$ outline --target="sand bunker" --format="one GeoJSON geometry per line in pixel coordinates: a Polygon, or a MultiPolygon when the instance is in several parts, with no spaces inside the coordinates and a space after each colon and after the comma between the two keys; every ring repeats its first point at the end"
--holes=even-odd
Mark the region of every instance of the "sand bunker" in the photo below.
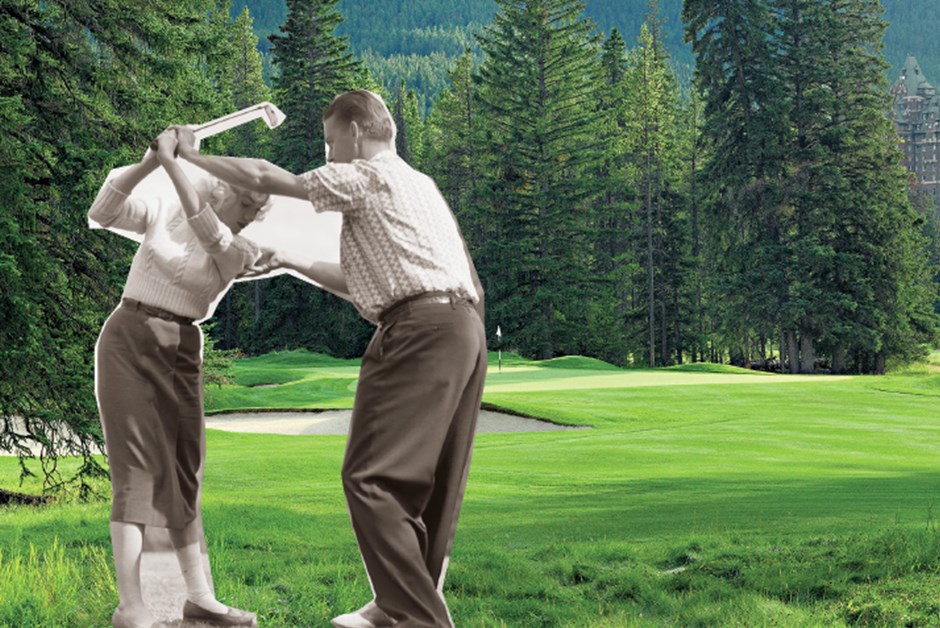
{"type": "MultiPolygon", "coordinates": [[[[330,410],[329,411],[283,412],[233,413],[211,415],[206,417],[206,427],[231,432],[302,435],[348,435],[351,410],[330,410]]],[[[476,433],[494,433],[548,431],[586,428],[559,425],[551,422],[487,410],[481,410],[476,433]]]]}

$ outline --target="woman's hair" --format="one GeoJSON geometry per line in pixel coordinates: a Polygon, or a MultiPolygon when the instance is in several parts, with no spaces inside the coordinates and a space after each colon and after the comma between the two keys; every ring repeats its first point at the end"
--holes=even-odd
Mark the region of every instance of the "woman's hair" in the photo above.
{"type": "MultiPolygon", "coordinates": [[[[209,176],[200,179],[193,185],[200,200],[200,207],[207,203],[214,209],[223,201],[231,195],[247,191],[245,188],[224,182],[217,178],[209,176]]],[[[263,220],[272,205],[271,195],[264,193],[249,192],[254,200],[258,203],[259,208],[253,222],[257,222],[263,220]]]]}
{"type": "Polygon", "coordinates": [[[335,97],[323,116],[324,121],[334,117],[341,122],[347,125],[354,120],[365,136],[384,141],[394,141],[396,134],[396,128],[392,117],[386,105],[380,96],[368,90],[355,90],[340,94],[335,97]]]}

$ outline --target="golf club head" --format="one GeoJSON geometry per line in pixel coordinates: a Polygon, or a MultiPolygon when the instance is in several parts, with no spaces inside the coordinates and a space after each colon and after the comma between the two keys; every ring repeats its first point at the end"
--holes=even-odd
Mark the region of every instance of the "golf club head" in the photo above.
{"type": "Polygon", "coordinates": [[[265,102],[263,105],[263,110],[264,114],[263,118],[268,127],[272,129],[277,127],[286,119],[286,115],[277,107],[273,104],[269,102],[265,102]]]}

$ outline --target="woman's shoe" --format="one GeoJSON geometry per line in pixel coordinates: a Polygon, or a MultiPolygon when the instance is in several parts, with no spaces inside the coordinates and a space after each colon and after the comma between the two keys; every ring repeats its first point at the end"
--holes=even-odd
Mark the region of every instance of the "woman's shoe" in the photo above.
{"type": "Polygon", "coordinates": [[[120,611],[120,609],[116,609],[112,616],[112,628],[151,628],[154,626],[159,624],[159,622],[143,622],[137,621],[133,618],[128,616],[120,611]]]}
{"type": "Polygon", "coordinates": [[[257,627],[257,622],[256,615],[250,612],[230,607],[227,607],[227,611],[223,613],[211,611],[203,608],[188,600],[184,603],[183,610],[183,619],[191,619],[214,624],[220,626],[242,626],[257,627]]]}

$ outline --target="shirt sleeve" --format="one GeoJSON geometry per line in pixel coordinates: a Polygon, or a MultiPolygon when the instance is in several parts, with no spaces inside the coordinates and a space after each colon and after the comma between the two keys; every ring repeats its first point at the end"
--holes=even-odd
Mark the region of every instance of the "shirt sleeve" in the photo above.
{"type": "Polygon", "coordinates": [[[347,164],[329,164],[300,175],[307,193],[308,198],[317,212],[325,212],[329,211],[347,213],[354,211],[362,206],[361,200],[365,195],[370,179],[369,174],[363,170],[356,164],[347,164]]]}
{"type": "Polygon", "coordinates": [[[133,197],[118,190],[108,180],[102,188],[88,212],[89,226],[108,228],[112,227],[141,234],[145,233],[149,225],[153,223],[160,210],[160,203],[156,200],[133,197]]]}
{"type": "Polygon", "coordinates": [[[257,261],[261,253],[259,247],[250,240],[239,235],[235,235],[218,217],[207,203],[199,213],[188,219],[189,226],[193,231],[201,247],[211,256],[225,282],[232,279],[257,261]]]}

